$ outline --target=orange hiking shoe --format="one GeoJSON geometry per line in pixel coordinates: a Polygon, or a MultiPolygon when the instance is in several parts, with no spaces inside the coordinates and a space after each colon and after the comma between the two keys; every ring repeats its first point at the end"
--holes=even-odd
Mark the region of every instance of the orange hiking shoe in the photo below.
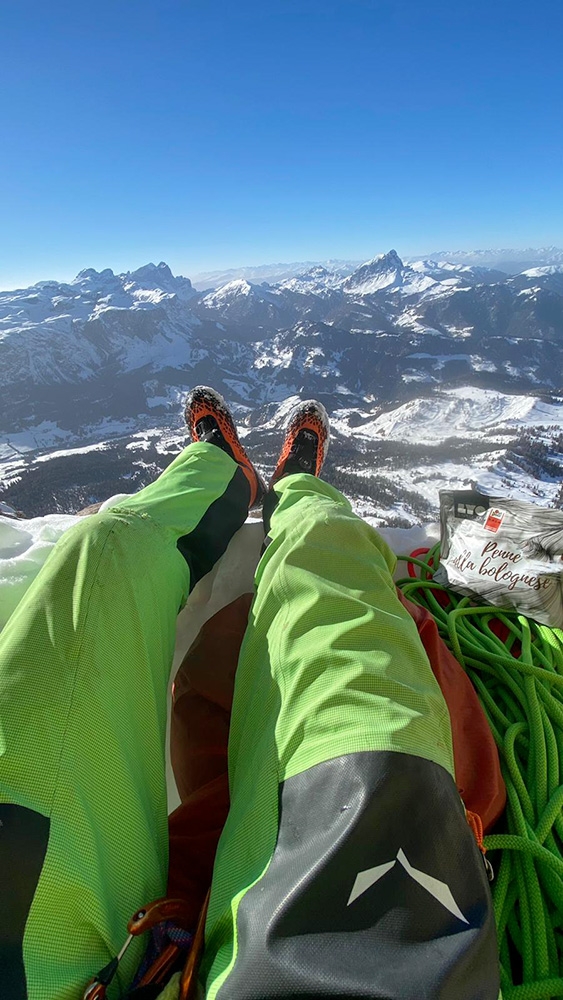
{"type": "Polygon", "coordinates": [[[270,488],[284,476],[297,473],[307,473],[319,477],[328,450],[330,434],[329,418],[324,406],[318,401],[310,400],[298,404],[290,413],[285,438],[275,471],[270,482],[270,488]]]}
{"type": "Polygon", "coordinates": [[[216,445],[232,457],[242,469],[250,485],[250,494],[249,509],[262,501],[266,489],[263,481],[245,451],[239,439],[232,416],[222,396],[211,387],[197,386],[188,393],[185,405],[185,419],[193,442],[206,442],[216,445]]]}

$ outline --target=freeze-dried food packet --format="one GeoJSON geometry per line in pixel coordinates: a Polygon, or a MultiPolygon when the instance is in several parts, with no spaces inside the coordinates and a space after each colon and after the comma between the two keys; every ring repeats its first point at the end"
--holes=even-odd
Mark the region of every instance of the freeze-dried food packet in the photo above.
{"type": "Polygon", "coordinates": [[[470,597],[477,596],[484,602],[498,607],[514,609],[535,620],[553,627],[563,628],[563,511],[538,506],[531,503],[499,497],[489,497],[474,491],[442,491],[440,495],[441,527],[441,563],[434,580],[470,597]]]}

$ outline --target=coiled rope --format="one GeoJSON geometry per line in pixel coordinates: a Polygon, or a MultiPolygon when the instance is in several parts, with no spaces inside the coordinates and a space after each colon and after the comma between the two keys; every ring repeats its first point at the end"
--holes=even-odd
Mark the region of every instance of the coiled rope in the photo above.
{"type": "Polygon", "coordinates": [[[462,598],[431,580],[439,559],[439,545],[422,556],[424,549],[402,558],[408,563],[409,576],[396,582],[407,598],[431,611],[441,636],[473,682],[497,744],[507,792],[507,809],[501,824],[506,831],[485,837],[485,848],[494,853],[492,860],[497,875],[492,887],[499,946],[501,985],[504,1000],[550,1000],[563,997],[563,705],[563,631],[538,624],[515,612],[504,612],[490,606],[473,606],[469,597],[462,598]]]}

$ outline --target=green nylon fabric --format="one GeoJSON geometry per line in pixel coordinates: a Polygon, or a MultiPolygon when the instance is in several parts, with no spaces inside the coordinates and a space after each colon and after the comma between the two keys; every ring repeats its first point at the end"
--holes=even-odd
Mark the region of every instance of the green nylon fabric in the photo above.
{"type": "Polygon", "coordinates": [[[421,580],[409,578],[398,582],[407,597],[432,611],[441,635],[471,678],[486,714],[499,750],[503,776],[507,787],[506,833],[496,833],[484,839],[498,874],[492,886],[500,954],[503,1000],[549,1000],[563,997],[563,631],[533,622],[514,612],[504,612],[492,607],[472,606],[469,598],[461,598],[431,581],[439,556],[438,546],[423,560],[410,560],[420,566],[421,580]],[[508,629],[508,639],[501,641],[490,626],[496,619],[508,629]],[[444,608],[437,598],[437,593],[446,595],[444,608]]]}
{"type": "MultiPolygon", "coordinates": [[[[0,802],[18,803],[51,818],[51,830],[47,854],[24,934],[24,959],[30,1000],[77,1000],[89,978],[114,956],[125,941],[127,921],[140,905],[165,893],[167,870],[167,805],[164,750],[168,680],[174,651],[176,615],[189,593],[189,570],[175,543],[195,528],[211,504],[223,494],[238,468],[232,459],[213,445],[193,444],[180,454],[158,480],[113,510],[87,518],[64,534],[0,636],[0,802]]],[[[143,948],[141,940],[129,948],[109,997],[116,997],[131,978],[143,948]]]]}
{"type": "Polygon", "coordinates": [[[391,576],[396,559],[377,532],[352,512],[350,504],[336,489],[309,475],[288,476],[275,487],[280,501],[271,520],[270,540],[256,573],[257,590],[237,669],[229,748],[230,811],[217,852],[206,932],[206,946],[203,969],[207,998],[213,1000],[228,976],[237,956],[237,910],[244,895],[267,870],[277,839],[279,785],[286,779],[331,758],[362,751],[389,750],[417,755],[438,763],[454,776],[451,728],[447,707],[419,638],[415,623],[398,600],[391,576]]]}

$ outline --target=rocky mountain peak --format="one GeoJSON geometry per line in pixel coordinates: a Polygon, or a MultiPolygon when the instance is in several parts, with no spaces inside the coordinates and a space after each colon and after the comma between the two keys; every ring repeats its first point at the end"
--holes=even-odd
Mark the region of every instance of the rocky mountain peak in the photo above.
{"type": "Polygon", "coordinates": [[[318,280],[324,278],[328,277],[330,273],[327,268],[321,265],[317,265],[310,268],[304,272],[299,276],[302,279],[318,280]]]}
{"type": "Polygon", "coordinates": [[[386,253],[383,253],[377,256],[362,266],[369,267],[372,273],[385,270],[392,268],[403,268],[403,262],[395,250],[392,249],[386,253]]]}
{"type": "Polygon", "coordinates": [[[153,276],[157,273],[162,276],[171,277],[173,276],[170,267],[162,260],[157,266],[152,262],[150,262],[129,273],[133,276],[141,278],[147,275],[153,276]]]}
{"type": "Polygon", "coordinates": [[[107,267],[100,272],[93,268],[86,268],[79,272],[71,283],[82,283],[86,281],[91,281],[96,283],[115,278],[113,270],[107,267]]]}
{"type": "Polygon", "coordinates": [[[167,283],[174,280],[174,276],[170,268],[165,262],[161,262],[156,266],[152,261],[127,274],[127,277],[142,285],[148,280],[153,283],[158,280],[162,283],[163,279],[167,283]]]}
{"type": "Polygon", "coordinates": [[[391,249],[388,253],[382,254],[366,262],[359,267],[344,281],[342,286],[345,291],[350,291],[361,294],[369,294],[390,286],[400,283],[404,267],[403,262],[395,250],[391,249]]]}
{"type": "Polygon", "coordinates": [[[175,276],[169,266],[162,260],[158,265],[151,262],[121,276],[122,280],[129,286],[133,283],[143,289],[158,290],[176,294],[185,299],[189,298],[194,293],[190,280],[182,276],[175,276]]]}

